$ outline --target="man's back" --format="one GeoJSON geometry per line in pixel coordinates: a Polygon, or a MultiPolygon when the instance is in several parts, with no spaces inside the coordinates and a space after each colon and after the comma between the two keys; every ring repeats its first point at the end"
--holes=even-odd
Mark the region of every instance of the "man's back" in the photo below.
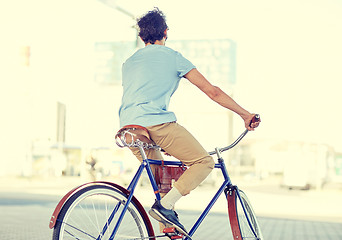
{"type": "Polygon", "coordinates": [[[190,70],[195,66],[179,53],[167,47],[159,45],[148,45],[139,50],[128,59],[123,65],[123,92],[122,105],[119,112],[120,116],[120,125],[135,124],[146,126],[154,125],[177,120],[173,112],[169,112],[168,109],[170,98],[178,86],[180,79],[190,70]]]}

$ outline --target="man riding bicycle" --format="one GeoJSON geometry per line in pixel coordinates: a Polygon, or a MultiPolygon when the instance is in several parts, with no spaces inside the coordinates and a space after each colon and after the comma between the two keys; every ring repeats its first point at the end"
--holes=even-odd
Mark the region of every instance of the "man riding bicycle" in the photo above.
{"type": "MultiPolygon", "coordinates": [[[[222,106],[238,114],[243,120],[247,129],[252,130],[258,126],[259,122],[250,124],[254,114],[250,113],[240,106],[217,86],[213,86],[196,68],[193,64],[179,53],[165,46],[168,28],[164,14],[156,7],[138,19],[137,24],[139,28],[139,36],[145,42],[145,47],[135,52],[122,66],[122,81],[123,89],[122,104],[119,111],[121,128],[127,125],[139,125],[144,127],[148,130],[150,138],[159,146],[169,154],[183,162],[188,168],[180,178],[174,183],[174,187],[159,201],[154,202],[149,214],[158,221],[174,226],[181,232],[186,232],[185,228],[179,221],[177,214],[173,209],[176,202],[183,196],[188,194],[194,189],[209,175],[215,164],[213,159],[195,138],[183,127],[177,123],[175,114],[168,110],[170,99],[178,87],[181,78],[185,78],[195,85],[211,99],[222,106]]],[[[147,149],[146,154],[149,159],[163,160],[160,150],[153,149],[147,149]]],[[[141,162],[142,158],[138,149],[131,148],[134,154],[141,162]]]]}

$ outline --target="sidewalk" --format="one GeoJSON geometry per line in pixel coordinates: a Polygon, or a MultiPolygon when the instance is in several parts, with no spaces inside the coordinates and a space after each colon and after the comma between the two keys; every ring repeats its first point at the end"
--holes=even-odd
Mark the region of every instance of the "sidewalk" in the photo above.
{"type": "MultiPolygon", "coordinates": [[[[274,184],[270,184],[266,182],[256,183],[246,183],[242,181],[238,184],[248,195],[256,212],[265,239],[280,240],[306,239],[315,240],[342,240],[342,231],[341,210],[340,206],[342,195],[340,190],[304,191],[290,191],[279,188],[274,184]]],[[[72,188],[85,182],[80,178],[42,179],[0,179],[0,193],[8,193],[13,196],[27,195],[32,198],[44,195],[54,201],[47,201],[43,206],[30,202],[20,205],[13,203],[0,205],[0,234],[2,240],[24,240],[29,239],[42,240],[51,239],[52,231],[48,227],[49,219],[58,200],[62,196],[72,188]]],[[[206,218],[193,237],[194,240],[215,239],[232,239],[227,210],[227,203],[224,197],[220,197],[216,205],[206,218]]],[[[202,211],[202,209],[206,206],[213,191],[211,186],[204,185],[179,201],[176,207],[181,221],[189,231],[202,211]]],[[[147,209],[154,201],[153,192],[147,187],[139,187],[135,195],[147,209]]],[[[159,227],[157,221],[151,220],[157,235],[159,227]]]]}
{"type": "MultiPolygon", "coordinates": [[[[257,215],[263,217],[297,219],[315,221],[337,222],[342,224],[342,208],[340,206],[342,202],[342,188],[302,191],[304,190],[291,190],[280,188],[276,180],[268,180],[260,182],[239,180],[238,185],[247,195],[250,200],[257,215]]],[[[0,192],[23,192],[58,196],[62,196],[75,187],[88,182],[88,180],[77,177],[63,177],[59,178],[10,178],[8,179],[0,178],[0,192]]],[[[203,185],[193,191],[178,202],[176,208],[182,210],[202,211],[206,206],[214,195],[218,188],[210,185],[203,185]]],[[[145,206],[152,205],[155,197],[150,186],[138,186],[135,192],[137,199],[145,206]]],[[[225,213],[227,210],[227,203],[224,197],[220,197],[211,211],[218,213],[225,213]]]]}

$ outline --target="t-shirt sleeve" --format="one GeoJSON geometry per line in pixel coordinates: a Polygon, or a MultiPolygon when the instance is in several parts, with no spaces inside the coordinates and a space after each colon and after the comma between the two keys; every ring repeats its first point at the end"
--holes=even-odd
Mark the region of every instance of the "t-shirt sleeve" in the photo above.
{"type": "Polygon", "coordinates": [[[195,68],[196,68],[189,60],[184,57],[178,52],[177,53],[176,58],[176,62],[178,75],[181,79],[185,75],[191,70],[195,68]]]}

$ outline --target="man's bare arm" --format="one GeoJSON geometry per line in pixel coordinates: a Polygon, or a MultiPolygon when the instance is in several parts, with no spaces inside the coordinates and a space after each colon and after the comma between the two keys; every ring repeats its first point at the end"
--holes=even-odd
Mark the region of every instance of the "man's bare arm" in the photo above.
{"type": "Polygon", "coordinates": [[[218,87],[213,85],[196,69],[192,69],[192,70],[188,72],[185,76],[190,82],[196,86],[210,98],[217,103],[226,108],[236,113],[241,116],[245,123],[246,128],[249,130],[254,130],[254,128],[258,126],[259,123],[256,123],[249,126],[252,119],[254,115],[250,113],[239,105],[228,95],[218,87]]]}

